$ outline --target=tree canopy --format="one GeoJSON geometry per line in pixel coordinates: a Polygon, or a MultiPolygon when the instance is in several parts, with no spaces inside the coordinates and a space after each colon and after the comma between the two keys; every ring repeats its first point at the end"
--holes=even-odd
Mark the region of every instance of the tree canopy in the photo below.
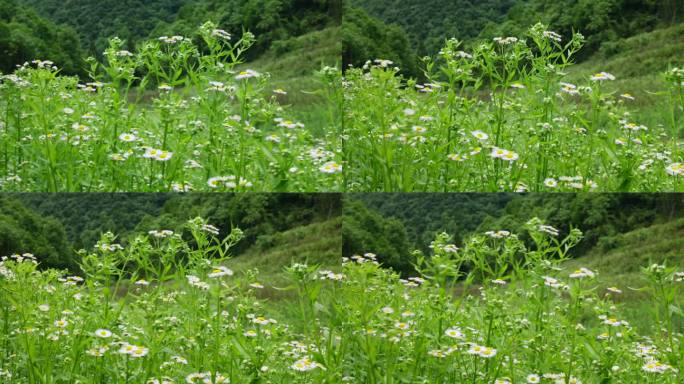
{"type": "Polygon", "coordinates": [[[8,195],[0,195],[0,256],[7,256],[14,254],[32,253],[47,265],[58,268],[75,268],[74,254],[69,244],[62,224],[54,218],[46,217],[27,208],[18,200],[8,195]]]}
{"type": "Polygon", "coordinates": [[[417,55],[435,54],[443,46],[445,39],[454,37],[468,44],[483,38],[505,35],[517,36],[539,21],[547,25],[568,38],[574,30],[583,33],[587,38],[587,44],[582,52],[583,58],[604,46],[608,46],[618,39],[627,37],[659,27],[673,24],[684,20],[684,2],[677,0],[454,0],[434,0],[427,4],[420,0],[350,0],[353,5],[363,7],[372,15],[387,23],[396,23],[405,29],[417,55]]]}
{"type": "Polygon", "coordinates": [[[249,54],[256,55],[263,52],[273,41],[284,40],[326,27],[332,24],[339,24],[340,6],[338,0],[119,0],[19,0],[25,5],[33,6],[41,15],[59,23],[71,26],[77,31],[83,45],[90,55],[100,55],[107,46],[108,39],[116,36],[127,42],[125,48],[132,50],[138,42],[151,37],[158,37],[164,35],[192,35],[205,21],[213,21],[221,28],[235,35],[240,35],[243,30],[248,30],[257,36],[257,44],[249,54]]]}
{"type": "Polygon", "coordinates": [[[0,196],[0,256],[26,252],[35,254],[43,267],[54,267],[75,269],[78,257],[75,251],[79,249],[91,249],[105,232],[111,232],[118,236],[118,241],[126,245],[131,236],[152,230],[169,229],[181,234],[187,220],[200,216],[218,228],[221,235],[226,236],[236,226],[244,232],[244,237],[232,250],[234,255],[239,255],[263,239],[298,227],[329,220],[342,214],[339,194],[167,194],[115,194],[84,193],[80,194],[17,194],[0,196]]]}
{"type": "Polygon", "coordinates": [[[526,240],[528,235],[524,229],[526,222],[535,217],[556,228],[565,236],[572,228],[579,228],[585,237],[572,251],[572,256],[581,256],[596,246],[611,247],[611,239],[619,234],[684,217],[684,197],[676,194],[602,194],[589,193],[569,194],[564,193],[510,194],[501,193],[483,194],[355,194],[344,205],[343,252],[345,256],[367,252],[377,253],[380,261],[386,265],[402,272],[410,271],[411,251],[417,249],[430,255],[429,245],[438,233],[445,232],[452,236],[454,243],[461,245],[470,234],[488,231],[507,230],[526,240]]]}
{"type": "Polygon", "coordinates": [[[508,9],[514,4],[516,0],[433,0],[428,3],[420,0],[351,0],[352,4],[363,7],[372,15],[388,23],[400,25],[407,32],[413,47],[419,55],[434,54],[443,46],[445,39],[452,37],[456,37],[462,40],[469,40],[478,36],[484,27],[489,23],[496,24],[504,20],[508,9]]]}
{"type": "Polygon", "coordinates": [[[19,64],[36,59],[50,60],[56,63],[64,72],[72,74],[81,73],[83,53],[78,36],[72,28],[63,25],[59,25],[45,18],[39,16],[35,11],[20,4],[14,0],[0,0],[0,72],[11,73],[19,64]]]}
{"type": "Polygon", "coordinates": [[[415,77],[420,76],[415,55],[412,49],[406,32],[398,25],[392,24],[388,25],[370,15],[361,8],[345,6],[342,26],[343,58],[344,69],[351,65],[358,67],[362,66],[368,60],[382,59],[391,61],[402,70],[405,75],[415,77]]]}

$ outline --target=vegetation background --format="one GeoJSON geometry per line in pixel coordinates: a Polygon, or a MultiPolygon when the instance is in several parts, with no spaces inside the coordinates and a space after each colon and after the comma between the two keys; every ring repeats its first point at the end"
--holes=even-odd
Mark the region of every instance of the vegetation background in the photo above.
{"type": "MultiPolygon", "coordinates": [[[[88,80],[86,57],[93,57],[101,61],[109,40],[116,36],[124,41],[122,48],[132,51],[148,39],[173,35],[196,36],[195,32],[204,22],[211,21],[228,32],[237,40],[247,31],[256,35],[256,42],[246,53],[245,62],[238,70],[251,69],[272,75],[265,93],[271,95],[273,90],[285,90],[277,95],[279,104],[291,107],[291,118],[302,122],[317,137],[326,129],[331,118],[337,119],[336,106],[327,99],[320,79],[314,73],[327,66],[340,67],[342,47],[340,33],[342,9],[341,0],[129,0],[119,1],[65,0],[0,0],[0,74],[11,74],[17,66],[36,59],[53,61],[64,75],[78,75],[84,83],[88,80]]],[[[198,36],[196,44],[203,46],[198,36]]]]}
{"type": "MultiPolygon", "coordinates": [[[[476,1],[460,0],[433,0],[429,6],[419,0],[347,0],[344,16],[344,50],[345,66],[350,64],[359,66],[369,59],[379,58],[392,60],[402,68],[406,74],[416,77],[422,75],[417,66],[418,58],[427,55],[435,55],[443,46],[445,39],[454,37],[465,43],[466,49],[480,40],[500,36],[518,36],[536,22],[545,23],[568,40],[574,31],[580,31],[587,39],[586,48],[579,54],[579,60],[604,61],[629,49],[629,38],[658,30],[665,30],[684,22],[684,3],[677,0],[483,0],[476,1]],[[377,36],[376,44],[370,44],[368,36],[377,36]]],[[[671,31],[666,35],[646,35],[643,40],[668,44],[678,41],[678,48],[660,52],[660,66],[666,66],[669,60],[681,60],[681,34],[671,31]]],[[[632,64],[638,67],[643,64],[636,59],[632,64]]]]}
{"type": "Polygon", "coordinates": [[[416,249],[430,255],[429,245],[438,233],[445,232],[452,236],[456,246],[471,235],[487,231],[507,230],[529,240],[523,225],[535,216],[560,230],[561,234],[567,234],[571,228],[578,228],[585,234],[582,242],[572,250],[572,257],[605,265],[609,271],[628,269],[635,273],[642,264],[670,259],[674,263],[684,265],[684,240],[682,236],[684,225],[684,194],[615,194],[607,193],[551,194],[547,193],[517,194],[496,193],[458,194],[442,194],[438,193],[416,194],[352,194],[347,197],[344,204],[343,249],[344,256],[369,252],[376,253],[383,264],[404,273],[412,273],[414,260],[411,251],[416,249]],[[621,261],[613,264],[605,263],[608,259],[621,261]]]}
{"type": "Polygon", "coordinates": [[[529,220],[536,217],[560,230],[560,237],[566,236],[571,228],[579,228],[585,237],[570,252],[571,259],[561,266],[567,271],[573,271],[582,267],[597,271],[601,277],[601,289],[613,286],[627,287],[619,300],[638,325],[648,330],[653,303],[642,288],[648,282],[644,280],[643,268],[658,262],[679,269],[684,268],[684,194],[617,194],[607,193],[551,194],[547,193],[527,194],[482,193],[478,194],[405,194],[354,194],[345,196],[343,226],[343,255],[347,257],[368,252],[376,253],[380,263],[399,272],[404,276],[415,275],[415,255],[411,250],[418,250],[425,255],[431,255],[430,243],[438,233],[446,232],[457,246],[461,246],[470,236],[488,231],[508,230],[530,245],[532,240],[523,225],[529,220]]]}
{"type": "Polygon", "coordinates": [[[257,36],[258,40],[249,53],[251,59],[259,57],[272,47],[283,53],[289,46],[296,45],[294,38],[339,25],[341,15],[340,2],[333,0],[153,0],[148,1],[134,0],[119,1],[107,0],[98,1],[84,0],[1,0],[0,5],[0,50],[4,55],[0,67],[3,72],[11,72],[15,65],[38,58],[54,60],[67,73],[81,74],[82,59],[87,56],[101,56],[110,38],[117,36],[126,42],[124,48],[133,50],[138,43],[148,38],[166,35],[190,35],[203,23],[210,20],[233,35],[241,35],[243,31],[249,31],[257,36]]]}
{"type": "Polygon", "coordinates": [[[227,236],[232,228],[240,228],[245,236],[232,250],[234,258],[231,262],[234,269],[258,267],[271,276],[281,272],[283,267],[294,261],[325,265],[339,265],[341,241],[341,196],[337,194],[200,194],[107,194],[85,193],[79,194],[0,194],[0,256],[27,252],[35,254],[43,268],[66,268],[78,274],[79,249],[91,249],[104,233],[109,231],[118,236],[118,241],[125,245],[131,237],[152,230],[170,229],[180,234],[186,220],[201,216],[220,229],[221,236],[227,236]]]}
{"type": "Polygon", "coordinates": [[[251,69],[272,74],[274,88],[283,88],[289,92],[280,98],[283,104],[293,105],[299,118],[306,120],[313,126],[322,121],[328,112],[321,95],[317,94],[318,84],[313,74],[324,66],[339,66],[341,53],[340,25],[342,12],[340,0],[130,0],[123,1],[105,0],[100,1],[84,0],[0,0],[0,73],[11,73],[17,64],[37,59],[54,61],[64,74],[86,76],[84,59],[89,56],[100,58],[110,38],[117,36],[125,41],[124,49],[133,51],[136,46],[147,39],[167,35],[193,35],[195,30],[206,21],[213,21],[216,25],[237,37],[247,30],[256,35],[257,41],[246,55],[251,69]]]}

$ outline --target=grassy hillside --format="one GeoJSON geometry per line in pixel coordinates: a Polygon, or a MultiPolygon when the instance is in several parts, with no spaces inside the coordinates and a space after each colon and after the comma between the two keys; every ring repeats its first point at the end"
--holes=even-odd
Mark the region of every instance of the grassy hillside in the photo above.
{"type": "Polygon", "coordinates": [[[259,237],[255,245],[239,256],[229,260],[227,266],[237,272],[241,272],[258,269],[261,283],[265,285],[260,295],[269,298],[277,298],[292,297],[291,291],[285,290],[288,284],[287,278],[282,273],[285,268],[293,263],[305,263],[311,265],[318,265],[325,269],[339,270],[341,266],[341,229],[342,221],[341,216],[327,221],[313,223],[270,235],[259,237]]]}
{"type": "Polygon", "coordinates": [[[315,31],[284,41],[277,42],[259,58],[250,63],[250,67],[255,67],[259,70],[271,73],[275,79],[276,83],[271,85],[275,87],[288,85],[282,80],[299,79],[310,80],[313,71],[319,70],[324,66],[332,66],[339,65],[341,52],[340,27],[330,27],[319,31],[315,31]]]}
{"type": "MultiPolygon", "coordinates": [[[[293,118],[303,122],[315,135],[324,135],[331,125],[341,124],[338,109],[333,101],[326,97],[324,82],[315,74],[326,66],[340,68],[342,46],[339,26],[332,26],[323,29],[310,32],[303,35],[276,42],[266,51],[258,57],[238,66],[238,70],[251,69],[261,73],[268,73],[271,77],[265,90],[266,94],[271,94],[278,99],[280,104],[292,107],[291,111],[293,118]],[[287,94],[270,93],[275,90],[284,90],[287,94]]],[[[144,100],[150,100],[160,94],[158,90],[150,90],[145,93],[144,100]]]]}
{"type": "MultiPolygon", "coordinates": [[[[295,263],[300,263],[319,266],[321,270],[330,270],[337,271],[341,270],[341,253],[342,241],[341,234],[342,218],[338,216],[330,220],[304,225],[269,235],[260,236],[256,243],[243,253],[230,259],[224,264],[240,276],[258,271],[258,276],[256,280],[265,287],[255,292],[259,299],[270,301],[266,311],[279,318],[287,318],[295,321],[297,308],[283,303],[294,302],[298,299],[293,289],[292,282],[285,273],[285,269],[295,263]]],[[[122,295],[131,289],[130,281],[125,281],[120,289],[122,295]]]]}
{"type": "Polygon", "coordinates": [[[607,85],[615,90],[628,91],[636,97],[636,105],[650,105],[657,99],[653,92],[658,89],[663,89],[664,85],[662,77],[662,73],[671,67],[684,66],[684,22],[670,27],[636,35],[632,37],[604,44],[601,49],[587,60],[573,67],[570,78],[578,78],[602,71],[610,72],[616,76],[616,81],[607,85]]]}
{"type": "MultiPolygon", "coordinates": [[[[635,325],[642,329],[650,329],[653,325],[647,320],[653,310],[653,304],[643,288],[646,284],[645,276],[641,269],[654,263],[665,264],[669,267],[675,267],[680,271],[684,270],[684,219],[679,219],[668,223],[659,224],[618,235],[603,238],[596,247],[584,256],[570,261],[565,264],[565,270],[571,271],[584,267],[598,272],[600,280],[599,290],[604,291],[608,287],[617,287],[623,292],[614,299],[622,305],[631,318],[636,319],[635,325]]],[[[679,321],[678,325],[684,328],[684,323],[679,321]]]]}
{"type": "MultiPolygon", "coordinates": [[[[653,127],[666,123],[654,107],[666,101],[666,96],[662,95],[662,90],[667,88],[663,73],[671,68],[684,66],[684,22],[667,28],[663,28],[603,44],[601,49],[584,62],[572,67],[569,80],[580,82],[595,73],[605,71],[616,75],[616,80],[607,84],[606,89],[617,94],[629,93],[636,98],[629,102],[636,118],[647,126],[653,127]]],[[[680,129],[680,138],[683,133],[680,129]]]]}
{"type": "Polygon", "coordinates": [[[293,262],[315,264],[330,268],[339,268],[341,257],[340,253],[341,245],[341,238],[339,234],[341,227],[341,216],[333,219],[301,226],[285,231],[259,237],[255,244],[239,256],[228,261],[229,266],[237,271],[244,271],[249,269],[258,268],[263,277],[272,278],[293,262]]]}
{"type": "Polygon", "coordinates": [[[244,68],[250,68],[262,72],[270,73],[272,79],[269,83],[270,90],[283,89],[287,94],[275,94],[281,104],[289,105],[293,107],[292,111],[296,118],[304,122],[311,131],[317,134],[321,134],[332,125],[336,125],[340,120],[338,108],[334,101],[326,98],[324,83],[314,74],[326,66],[339,68],[341,55],[340,26],[311,32],[304,35],[277,42],[259,58],[243,65],[244,68]]]}
{"type": "MultiPolygon", "coordinates": [[[[679,219],[668,223],[659,224],[616,235],[602,238],[596,246],[585,255],[576,259],[569,261],[566,265],[568,269],[575,269],[582,266],[599,271],[603,280],[609,285],[618,285],[624,287],[638,287],[641,283],[641,268],[654,263],[665,263],[669,265],[684,268],[684,219],[679,219]]],[[[638,292],[625,289],[626,296],[633,295],[638,296],[638,292]]]]}
{"type": "Polygon", "coordinates": [[[340,27],[331,27],[318,31],[314,31],[301,36],[277,43],[257,59],[243,65],[261,72],[267,72],[271,74],[273,81],[269,82],[269,86],[273,89],[283,89],[288,92],[287,95],[280,95],[281,100],[288,104],[296,104],[316,102],[323,102],[322,97],[312,92],[315,88],[320,88],[320,83],[313,74],[325,66],[339,66],[341,53],[340,27]]]}

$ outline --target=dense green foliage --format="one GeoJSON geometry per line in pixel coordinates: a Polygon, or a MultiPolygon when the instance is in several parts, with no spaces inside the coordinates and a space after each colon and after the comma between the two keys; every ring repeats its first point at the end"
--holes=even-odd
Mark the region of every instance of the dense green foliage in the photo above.
{"type": "Polygon", "coordinates": [[[40,258],[46,265],[59,268],[75,268],[74,255],[67,239],[63,225],[56,219],[45,216],[27,208],[18,200],[8,195],[0,195],[0,256],[8,256],[15,254],[31,253],[40,258]]]}
{"type": "Polygon", "coordinates": [[[96,247],[83,253],[82,274],[77,277],[64,270],[42,269],[29,256],[0,259],[0,314],[4,324],[0,333],[0,380],[5,384],[66,383],[104,383],[121,384],[144,383],[251,383],[298,384],[328,383],[326,367],[332,369],[342,355],[333,334],[324,335],[327,308],[331,308],[336,297],[330,288],[344,278],[336,254],[323,265],[302,264],[307,260],[297,255],[279,274],[281,280],[275,281],[257,271],[268,259],[246,271],[229,269],[232,246],[241,241],[240,232],[216,233],[209,222],[198,217],[183,225],[187,238],[177,233],[139,233],[126,245],[106,234],[96,247]],[[286,297],[273,297],[273,291],[292,293],[286,297]],[[321,354],[328,356],[321,363],[321,354]]]}
{"type": "Polygon", "coordinates": [[[608,270],[568,269],[567,253],[582,237],[580,229],[560,237],[538,219],[526,224],[534,242],[530,246],[514,235],[475,234],[457,251],[446,233],[435,237],[429,258],[418,258],[414,277],[403,279],[396,272],[380,267],[372,254],[350,258],[341,266],[324,269],[295,260],[274,279],[258,272],[268,260],[234,271],[227,253],[239,236],[216,236],[205,230],[206,221],[198,219],[185,224],[199,246],[184,241],[178,234],[155,237],[142,233],[124,248],[105,236],[100,247],[87,254],[83,278],[55,270],[38,270],[30,258],[0,260],[0,313],[5,325],[0,332],[0,376],[19,384],[41,382],[126,383],[234,383],[311,384],[356,383],[379,384],[469,383],[474,384],[545,383],[564,384],[625,383],[681,384],[684,355],[682,300],[684,274],[679,265],[650,263],[642,267],[638,280],[605,286],[608,270]],[[643,311],[633,311],[635,305],[622,301],[631,289],[643,294],[643,311]]]}
{"type": "Polygon", "coordinates": [[[88,248],[93,246],[104,232],[111,232],[125,238],[142,221],[148,221],[147,217],[155,217],[160,214],[164,206],[174,195],[168,194],[115,194],[93,193],[59,194],[10,194],[14,199],[41,216],[46,217],[52,217],[62,224],[68,239],[75,249],[88,248]]]}
{"type": "Polygon", "coordinates": [[[506,230],[518,235],[523,241],[530,241],[525,224],[535,216],[558,229],[563,234],[569,233],[572,228],[583,228],[584,238],[572,251],[572,257],[581,257],[597,249],[609,250],[619,244],[615,236],[659,223],[666,223],[684,217],[684,196],[676,194],[565,194],[531,193],[533,194],[358,194],[353,196],[344,208],[345,223],[343,252],[345,256],[366,252],[376,252],[381,262],[400,271],[406,271],[406,265],[411,263],[412,259],[408,253],[399,251],[407,248],[404,243],[396,249],[390,246],[395,243],[393,236],[397,233],[407,233],[408,248],[420,250],[424,253],[429,253],[430,239],[442,232],[449,233],[456,245],[461,245],[464,239],[477,232],[506,230]],[[392,224],[392,233],[377,229],[392,224]],[[401,262],[397,262],[396,255],[401,255],[401,262]]]}
{"type": "Polygon", "coordinates": [[[615,51],[618,39],[627,37],[684,20],[684,2],[677,0],[562,0],[524,0],[516,3],[509,11],[504,22],[499,25],[491,25],[480,35],[484,37],[492,37],[499,34],[511,35],[524,31],[531,22],[539,21],[549,25],[566,38],[570,37],[574,31],[582,32],[588,40],[580,57],[586,57],[600,48],[615,51]]]}
{"type": "Polygon", "coordinates": [[[399,220],[391,218],[386,218],[376,212],[365,207],[363,203],[352,198],[345,198],[343,208],[343,223],[342,234],[343,242],[342,255],[347,256],[369,252],[376,253],[380,262],[397,270],[407,272],[412,270],[410,253],[411,249],[404,224],[399,220]]]}
{"type": "Polygon", "coordinates": [[[190,193],[181,198],[176,197],[167,202],[159,216],[141,221],[136,227],[136,231],[163,228],[177,229],[189,218],[200,216],[210,220],[223,233],[228,233],[232,227],[239,227],[243,232],[243,240],[232,249],[237,256],[256,243],[265,248],[271,241],[267,237],[290,229],[315,222],[328,220],[341,214],[341,202],[339,194],[270,194],[266,193],[204,194],[190,193]]]}
{"type": "Polygon", "coordinates": [[[529,0],[487,0],[483,1],[451,0],[432,1],[428,7],[420,0],[352,0],[353,4],[364,7],[371,14],[386,22],[399,24],[408,32],[413,46],[419,55],[433,54],[440,50],[445,39],[453,37],[470,44],[481,38],[489,38],[502,35],[518,35],[537,21],[546,24],[567,38],[576,30],[587,36],[587,45],[580,55],[586,57],[600,48],[611,51],[618,49],[619,39],[684,20],[684,3],[677,0],[529,0]]]}
{"type": "Polygon", "coordinates": [[[44,18],[39,17],[33,10],[19,5],[16,0],[0,0],[0,73],[12,73],[17,65],[36,59],[48,59],[54,62],[67,73],[80,73],[81,71],[83,53],[80,47],[78,36],[71,28],[56,24],[44,18]]]}
{"type": "Polygon", "coordinates": [[[587,190],[608,192],[681,191],[678,178],[684,153],[678,143],[684,124],[684,69],[673,67],[658,74],[663,80],[649,87],[659,101],[649,110],[639,109],[632,88],[616,88],[615,76],[602,70],[596,73],[570,76],[576,54],[582,49],[584,37],[577,33],[568,41],[542,24],[535,24],[523,35],[484,41],[471,50],[464,51],[460,41],[450,38],[437,56],[425,58],[427,82],[408,80],[398,75],[393,63],[381,60],[361,68],[346,69],[345,80],[344,127],[348,136],[344,149],[346,185],[349,191],[369,192],[378,191],[432,192],[569,191],[587,190]]]}
{"type": "Polygon", "coordinates": [[[132,50],[140,39],[146,38],[155,27],[162,21],[172,22],[177,12],[189,0],[100,0],[96,1],[88,0],[20,0],[26,5],[34,7],[42,16],[47,17],[58,23],[69,25],[77,31],[83,46],[92,55],[101,55],[108,44],[108,39],[115,36],[127,41],[126,49],[132,50]]]}
{"type": "Polygon", "coordinates": [[[258,38],[255,49],[250,52],[253,57],[261,53],[275,41],[283,41],[339,22],[340,13],[339,2],[332,0],[247,0],[233,0],[229,1],[211,0],[154,0],[150,1],[134,0],[123,1],[111,0],[96,1],[88,0],[21,0],[26,4],[35,7],[40,14],[57,22],[69,25],[77,30],[83,44],[92,55],[100,55],[107,46],[108,39],[117,36],[128,43],[123,47],[132,51],[137,43],[151,36],[172,35],[182,34],[189,35],[200,25],[209,19],[233,35],[240,35],[244,29],[255,34],[258,38]]]}
{"type": "MultiPolygon", "coordinates": [[[[344,265],[345,283],[335,292],[338,299],[332,310],[348,352],[343,360],[353,367],[352,382],[375,384],[384,383],[460,383],[483,384],[534,383],[574,384],[645,383],[672,384],[681,382],[684,352],[682,299],[684,275],[681,264],[640,263],[639,279],[605,286],[613,268],[592,270],[581,264],[575,269],[567,268],[567,252],[582,238],[581,230],[575,230],[567,236],[554,234],[553,229],[538,219],[528,223],[527,229],[534,240],[528,244],[512,234],[474,234],[457,250],[447,234],[438,235],[433,242],[429,258],[419,259],[416,269],[419,276],[408,278],[378,266],[372,255],[354,257],[344,265]],[[633,305],[622,300],[632,289],[642,292],[641,311],[634,311],[633,305]]],[[[329,332],[337,332],[334,324],[329,332]]]]}
{"type": "Polygon", "coordinates": [[[288,91],[273,88],[268,75],[243,66],[244,55],[255,40],[248,33],[237,41],[210,21],[195,30],[200,43],[186,37],[176,36],[150,40],[133,52],[122,50],[121,39],[112,39],[103,60],[88,60],[94,82],[79,84],[79,78],[60,76],[50,63],[40,62],[24,65],[0,84],[0,112],[3,133],[0,137],[0,168],[1,186],[11,191],[125,192],[222,190],[239,191],[338,191],[343,167],[339,164],[341,120],[335,111],[341,103],[340,70],[326,65],[310,77],[316,80],[317,89],[308,90],[324,94],[323,109],[329,107],[330,112],[319,116],[314,127],[306,127],[311,120],[296,121],[281,96],[288,91]]]}
{"type": "MultiPolygon", "coordinates": [[[[455,37],[464,40],[471,40],[479,35],[484,27],[488,25],[495,25],[504,20],[508,9],[514,4],[516,0],[433,0],[428,3],[420,0],[351,0],[351,3],[364,8],[372,15],[388,23],[400,25],[408,34],[413,47],[419,55],[434,54],[443,46],[445,39],[455,37]]],[[[369,38],[374,39],[374,35],[370,34],[369,38]]],[[[533,19],[528,19],[528,24],[533,19]]]]}
{"type": "Polygon", "coordinates": [[[342,36],[343,48],[342,53],[343,69],[351,65],[358,67],[363,66],[366,61],[378,59],[391,60],[402,70],[405,75],[414,77],[419,75],[416,59],[405,31],[398,25],[388,25],[377,19],[370,16],[361,8],[345,6],[343,18],[342,36]]]}
{"type": "Polygon", "coordinates": [[[162,24],[154,31],[154,35],[169,34],[189,34],[208,18],[216,23],[229,32],[235,34],[240,34],[242,30],[247,30],[256,35],[257,39],[254,49],[250,51],[250,56],[254,57],[262,53],[271,45],[278,51],[283,52],[287,51],[291,38],[302,35],[334,25],[339,25],[341,17],[341,6],[339,0],[194,0],[185,0],[186,5],[181,8],[175,21],[169,24],[162,24]]]}
{"type": "Polygon", "coordinates": [[[352,199],[357,199],[364,203],[370,210],[375,211],[385,217],[398,219],[402,223],[412,246],[427,251],[427,247],[437,233],[446,232],[455,236],[455,240],[460,243],[463,238],[476,230],[484,220],[490,217],[499,217],[504,211],[510,200],[522,198],[520,195],[503,193],[481,194],[461,193],[457,194],[445,193],[417,193],[413,194],[391,193],[381,194],[354,194],[352,199]]]}
{"type": "Polygon", "coordinates": [[[684,216],[684,195],[677,194],[548,194],[539,193],[522,196],[511,201],[500,216],[485,218],[477,229],[481,231],[505,229],[521,235],[525,222],[533,217],[538,217],[566,234],[573,228],[581,228],[584,235],[583,240],[573,250],[573,256],[583,255],[606,237],[614,236],[657,223],[667,222],[684,216]]]}
{"type": "Polygon", "coordinates": [[[339,216],[341,212],[340,198],[337,194],[105,194],[86,193],[82,194],[12,194],[0,199],[1,230],[0,235],[0,256],[18,252],[32,252],[45,267],[74,268],[75,249],[91,249],[100,238],[102,233],[111,232],[118,236],[119,242],[126,244],[133,234],[155,230],[166,229],[182,233],[186,220],[201,216],[207,218],[224,234],[236,226],[243,231],[243,238],[233,249],[234,255],[239,255],[255,245],[262,251],[278,245],[278,234],[298,227],[331,219],[339,216]]]}

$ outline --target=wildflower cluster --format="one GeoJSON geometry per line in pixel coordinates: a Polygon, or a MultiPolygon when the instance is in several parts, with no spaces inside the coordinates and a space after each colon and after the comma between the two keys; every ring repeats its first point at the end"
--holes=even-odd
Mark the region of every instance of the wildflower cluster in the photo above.
{"type": "MultiPolygon", "coordinates": [[[[339,190],[341,183],[341,153],[338,121],[333,116],[314,130],[292,117],[288,107],[280,104],[270,91],[268,74],[244,67],[243,57],[254,41],[254,36],[245,32],[239,39],[207,22],[196,32],[206,45],[201,47],[190,38],[181,36],[165,36],[146,42],[135,53],[122,49],[124,42],[117,38],[111,40],[102,63],[89,59],[91,81],[81,82],[78,78],[62,76],[52,62],[36,61],[23,65],[10,75],[0,76],[0,146],[0,190],[19,191],[186,191],[199,190],[228,191],[262,190],[266,191],[339,190]]],[[[339,74],[327,80],[320,87],[335,87],[339,74]]]]}
{"type": "Polygon", "coordinates": [[[114,244],[115,235],[105,234],[93,254],[84,256],[82,277],[55,270],[40,271],[32,254],[17,254],[0,260],[0,307],[6,326],[0,349],[5,359],[0,377],[27,382],[60,372],[67,382],[212,383],[260,382],[308,384],[331,382],[368,383],[394,382],[411,383],[442,382],[486,384],[497,383],[681,383],[684,338],[680,329],[684,271],[657,263],[643,268],[643,286],[604,286],[597,271],[568,260],[567,252],[582,236],[576,229],[566,233],[533,218],[518,235],[502,229],[475,235],[457,246],[447,234],[438,234],[431,245],[431,255],[417,255],[416,274],[404,277],[381,265],[382,256],[370,252],[343,259],[342,271],[295,262],[283,272],[295,293],[293,298],[262,300],[263,295],[282,289],[258,281],[256,271],[236,271],[225,265],[226,251],[240,235],[230,235],[222,240],[220,231],[200,218],[188,222],[193,244],[184,242],[182,234],[159,228],[111,251],[101,244],[114,244]],[[646,293],[653,311],[634,315],[623,298],[627,289],[646,293]],[[156,269],[157,259],[170,268],[156,269]]]}
{"type": "MultiPolygon", "coordinates": [[[[631,383],[676,383],[681,380],[683,336],[680,331],[670,328],[660,333],[637,328],[628,320],[629,314],[621,298],[622,290],[616,287],[602,288],[597,272],[587,267],[567,268],[563,252],[577,243],[578,233],[565,234],[536,220],[531,220],[527,229],[544,238],[525,248],[518,237],[505,230],[490,231],[483,235],[476,235],[455,252],[462,256],[446,258],[448,236],[438,235],[432,246],[435,269],[430,269],[423,263],[420,276],[403,278],[377,264],[364,262],[365,257],[359,256],[344,263],[347,281],[336,293],[341,298],[334,314],[342,331],[341,342],[349,345],[345,375],[354,383],[387,382],[423,383],[429,382],[478,383],[551,383],[556,384],[610,382],[631,383]],[[464,260],[447,295],[442,294],[445,281],[438,278],[437,271],[451,268],[448,261],[464,260]],[[517,268],[509,261],[503,270],[496,268],[495,259],[511,260],[512,249],[518,250],[514,258],[524,258],[524,268],[517,268]]],[[[659,297],[661,289],[648,283],[649,278],[677,289],[664,296],[677,298],[662,305],[681,307],[681,273],[671,268],[655,265],[645,269],[645,287],[653,287],[655,297],[659,297]]],[[[649,321],[654,325],[662,320],[640,313],[640,322],[649,321]]]]}
{"type": "Polygon", "coordinates": [[[682,70],[675,68],[666,73],[663,87],[668,86],[661,111],[642,115],[634,110],[640,90],[614,90],[615,75],[604,71],[585,76],[580,80],[567,74],[574,56],[582,47],[583,37],[577,33],[567,42],[558,34],[539,24],[532,27],[524,37],[498,37],[475,46],[470,53],[461,50],[459,41],[450,38],[436,58],[425,58],[427,80],[423,83],[401,77],[397,68],[385,60],[369,61],[364,67],[346,70],[343,86],[345,90],[344,118],[347,140],[344,148],[346,185],[349,190],[364,191],[661,191],[681,190],[682,158],[684,154],[678,141],[681,119],[676,111],[682,108],[682,70]]]}
{"type": "MultiPolygon", "coordinates": [[[[92,253],[84,257],[82,277],[55,270],[40,270],[36,257],[27,253],[3,257],[0,263],[0,311],[6,328],[0,333],[2,362],[0,379],[3,383],[68,382],[97,383],[103,382],[155,384],[271,382],[276,383],[321,383],[336,375],[337,355],[343,348],[336,344],[337,336],[321,329],[311,334],[311,325],[280,309],[291,306],[288,300],[270,303],[262,298],[261,290],[274,290],[271,283],[257,283],[257,271],[234,271],[226,266],[226,251],[241,235],[231,234],[222,239],[216,228],[199,219],[193,219],[186,228],[193,232],[194,242],[185,242],[180,233],[162,229],[143,234],[111,251],[104,244],[112,244],[114,234],[105,234],[92,253]],[[155,269],[160,261],[162,270],[155,269]]],[[[306,283],[316,285],[318,291],[341,283],[345,276],[337,270],[320,270],[314,266],[299,264],[291,268],[316,277],[306,283]]]]}

